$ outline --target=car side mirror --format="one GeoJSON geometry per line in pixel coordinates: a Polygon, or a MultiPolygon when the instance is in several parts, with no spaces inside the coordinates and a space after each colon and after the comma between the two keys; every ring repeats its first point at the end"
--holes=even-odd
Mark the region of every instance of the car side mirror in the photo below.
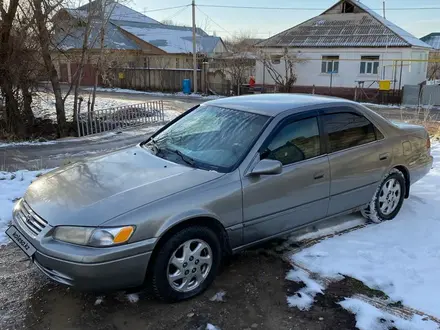
{"type": "Polygon", "coordinates": [[[282,164],[280,161],[269,159],[264,159],[257,163],[257,164],[250,173],[252,175],[269,175],[280,174],[282,171],[282,164]]]}

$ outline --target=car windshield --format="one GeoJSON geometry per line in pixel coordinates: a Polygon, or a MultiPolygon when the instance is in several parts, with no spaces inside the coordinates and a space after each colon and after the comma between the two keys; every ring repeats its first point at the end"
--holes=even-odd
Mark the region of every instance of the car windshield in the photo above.
{"type": "Polygon", "coordinates": [[[267,116],[241,111],[206,105],[197,108],[186,115],[152,138],[147,141],[147,145],[160,157],[176,162],[184,163],[199,168],[216,170],[222,172],[228,172],[241,161],[260,134],[268,120],[267,116]]]}

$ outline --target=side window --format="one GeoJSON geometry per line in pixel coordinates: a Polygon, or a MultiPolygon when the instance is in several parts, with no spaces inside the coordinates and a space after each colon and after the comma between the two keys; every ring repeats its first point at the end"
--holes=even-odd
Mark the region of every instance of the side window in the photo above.
{"type": "Polygon", "coordinates": [[[334,152],[368,143],[376,140],[376,129],[372,123],[363,116],[356,114],[346,112],[348,113],[338,113],[325,115],[323,116],[324,128],[328,134],[329,144],[329,152],[334,152]]]}
{"type": "Polygon", "coordinates": [[[261,153],[261,159],[267,158],[280,161],[284,165],[290,164],[320,155],[320,138],[317,117],[300,120],[287,124],[275,135],[265,150],[261,153]]]}

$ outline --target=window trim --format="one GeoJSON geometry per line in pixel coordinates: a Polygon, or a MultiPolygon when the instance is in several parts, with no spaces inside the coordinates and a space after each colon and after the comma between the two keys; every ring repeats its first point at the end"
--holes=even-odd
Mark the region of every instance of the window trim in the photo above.
{"type": "Polygon", "coordinates": [[[380,73],[380,55],[361,55],[360,61],[359,64],[359,74],[362,75],[379,75],[380,73]],[[365,63],[365,71],[363,74],[361,71],[361,67],[362,63],[365,63]],[[371,72],[367,72],[367,64],[370,63],[371,63],[371,72]],[[362,57],[375,57],[379,58],[376,60],[375,58],[374,60],[370,59],[362,59],[362,57]],[[377,68],[377,73],[374,73],[374,64],[377,63],[378,63],[377,68]]]}
{"type": "Polygon", "coordinates": [[[258,157],[261,161],[261,154],[267,147],[273,139],[285,126],[298,121],[311,118],[316,117],[318,126],[319,137],[320,145],[320,151],[319,155],[293,163],[282,165],[284,168],[304,162],[312,160],[317,158],[326,155],[326,149],[324,145],[324,139],[323,128],[322,124],[318,110],[310,110],[302,113],[289,115],[281,120],[272,130],[263,142],[258,149],[257,154],[258,157]]]}
{"type": "Polygon", "coordinates": [[[325,74],[327,75],[334,74],[332,75],[338,74],[341,72],[339,71],[340,67],[339,65],[340,59],[340,55],[321,55],[321,74],[325,74]],[[329,72],[328,71],[328,67],[329,63],[332,63],[332,69],[333,73],[329,72]],[[337,62],[338,69],[335,73],[334,70],[334,63],[337,62]],[[325,61],[326,70],[324,73],[322,70],[322,66],[325,61]],[[337,61],[336,59],[332,60],[328,60],[327,58],[330,57],[337,57],[337,61]]]}
{"type": "Polygon", "coordinates": [[[386,138],[385,136],[379,128],[375,125],[373,121],[371,120],[360,111],[357,108],[345,106],[340,107],[335,107],[323,109],[318,110],[319,114],[319,118],[321,125],[323,129],[323,133],[325,142],[325,150],[326,154],[331,155],[346,151],[351,150],[362,147],[372,144],[377,143],[386,138]],[[369,123],[373,125],[374,128],[375,140],[367,143],[347,148],[335,151],[330,153],[329,142],[329,137],[324,125],[324,115],[338,114],[336,113],[350,113],[359,116],[364,117],[369,123]],[[379,131],[383,137],[378,140],[377,131],[379,131]]]}

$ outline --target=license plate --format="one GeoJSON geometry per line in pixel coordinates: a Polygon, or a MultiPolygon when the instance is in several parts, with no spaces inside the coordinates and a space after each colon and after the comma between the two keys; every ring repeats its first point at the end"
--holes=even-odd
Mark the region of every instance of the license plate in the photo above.
{"type": "Polygon", "coordinates": [[[10,226],[5,232],[20,248],[30,257],[34,254],[36,250],[28,240],[13,226],[10,226]]]}

